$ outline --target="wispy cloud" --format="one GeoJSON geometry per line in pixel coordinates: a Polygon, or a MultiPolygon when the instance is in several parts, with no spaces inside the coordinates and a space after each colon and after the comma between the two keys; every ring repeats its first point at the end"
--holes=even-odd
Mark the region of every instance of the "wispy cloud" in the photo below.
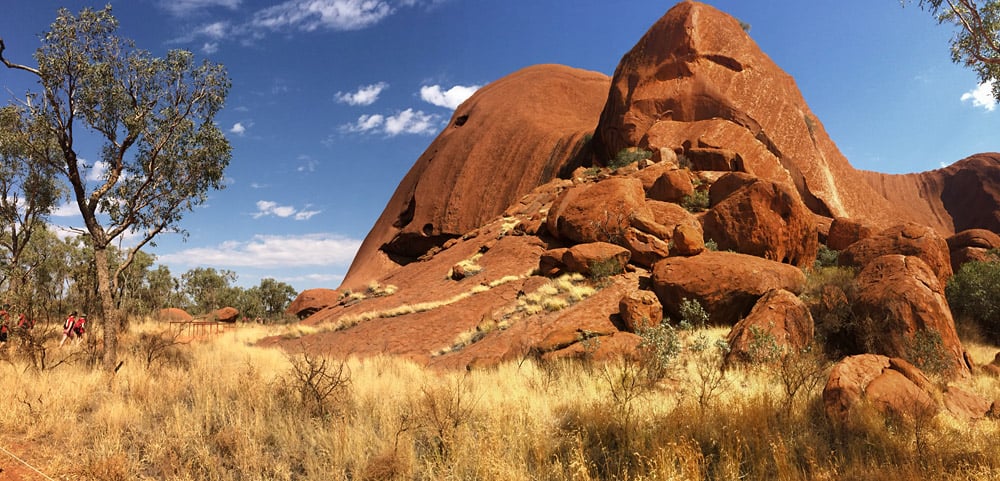
{"type": "Polygon", "coordinates": [[[292,267],[346,265],[351,263],[362,241],[331,233],[318,233],[294,236],[256,235],[249,241],[227,241],[213,247],[187,249],[173,253],[157,256],[161,262],[170,264],[233,267],[292,267]]]}
{"type": "Polygon", "coordinates": [[[453,110],[477,91],[482,86],[478,85],[465,86],[457,85],[445,90],[439,85],[421,86],[420,93],[421,99],[436,106],[447,108],[453,110]]]}
{"type": "Polygon", "coordinates": [[[297,160],[303,162],[295,169],[299,172],[315,172],[315,171],[319,164],[319,162],[311,157],[307,155],[303,154],[303,155],[298,156],[297,160]]]}
{"type": "Polygon", "coordinates": [[[278,31],[296,30],[303,31],[313,31],[319,29],[343,31],[358,30],[374,25],[393,13],[394,9],[388,2],[380,0],[291,0],[256,12],[251,21],[251,26],[278,31]]]}
{"type": "Polygon", "coordinates": [[[971,101],[974,107],[981,107],[988,111],[994,111],[997,103],[996,99],[993,95],[993,82],[991,81],[979,84],[976,88],[965,93],[961,97],[961,102],[971,101]]]}
{"type": "Polygon", "coordinates": [[[215,7],[223,7],[231,9],[237,9],[241,3],[241,0],[160,0],[158,3],[160,7],[177,16],[182,16],[189,15],[195,11],[215,7]]]}
{"type": "Polygon", "coordinates": [[[340,126],[341,133],[382,133],[390,137],[405,134],[428,135],[436,133],[440,127],[441,121],[441,116],[434,114],[428,114],[422,111],[409,108],[394,115],[388,116],[377,114],[360,116],[356,122],[340,126]]]}
{"type": "Polygon", "coordinates": [[[293,206],[284,206],[272,201],[261,200],[256,202],[257,212],[253,213],[253,218],[256,219],[267,216],[272,216],[282,218],[292,218],[295,220],[308,220],[322,211],[314,210],[309,210],[299,209],[293,206]]]}
{"type": "Polygon", "coordinates": [[[353,92],[336,92],[335,97],[336,101],[340,103],[345,103],[352,106],[367,106],[372,104],[378,100],[379,96],[389,85],[385,82],[377,82],[379,83],[359,87],[357,91],[353,92]]]}

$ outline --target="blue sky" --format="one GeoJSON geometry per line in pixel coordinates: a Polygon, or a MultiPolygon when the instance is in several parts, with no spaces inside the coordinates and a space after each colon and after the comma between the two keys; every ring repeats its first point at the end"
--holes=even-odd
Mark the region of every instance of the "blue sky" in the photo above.
{"type": "MultiPolygon", "coordinates": [[[[177,276],[196,266],[237,271],[241,286],[256,285],[262,277],[273,277],[300,289],[338,286],[355,252],[404,174],[449,118],[456,103],[482,85],[534,63],[556,63],[611,74],[621,57],[674,2],[669,1],[439,0],[111,0],[123,34],[159,56],[172,48],[185,48],[226,66],[234,83],[226,106],[217,119],[233,146],[233,160],[227,172],[227,189],[212,193],[208,202],[181,221],[190,236],[184,243],[178,235],[162,235],[150,251],[177,276]]],[[[752,37],[777,64],[794,76],[808,103],[851,163],[858,168],[896,173],[935,169],[977,152],[1000,151],[1000,112],[974,93],[979,85],[974,73],[951,63],[947,44],[952,32],[912,4],[902,8],[897,0],[844,0],[833,2],[719,0],[707,2],[750,24],[752,37]]],[[[8,58],[25,64],[61,5],[75,12],[86,6],[101,8],[106,1],[7,0],[0,27],[8,58]]],[[[24,73],[0,69],[0,95],[20,94],[32,86],[24,73]]],[[[68,208],[51,220],[60,225],[79,223],[68,208]]],[[[85,158],[98,158],[96,149],[79,153],[85,158]]]]}

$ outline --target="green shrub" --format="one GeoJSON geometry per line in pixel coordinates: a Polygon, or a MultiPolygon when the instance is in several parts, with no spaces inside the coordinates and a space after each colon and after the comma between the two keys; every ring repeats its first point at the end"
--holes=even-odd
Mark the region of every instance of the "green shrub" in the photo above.
{"type": "Polygon", "coordinates": [[[839,264],[839,251],[831,249],[824,244],[820,244],[816,259],[814,265],[815,268],[834,267],[839,264]]]}
{"type": "Polygon", "coordinates": [[[916,366],[926,372],[937,374],[946,374],[951,368],[947,353],[944,347],[940,333],[924,329],[917,331],[912,339],[910,339],[906,347],[908,359],[916,366]]]}
{"type": "Polygon", "coordinates": [[[949,305],[957,319],[970,321],[978,325],[982,331],[994,340],[1000,340],[1000,253],[995,248],[991,253],[993,260],[985,262],[975,261],[964,263],[957,273],[948,280],[946,287],[946,295],[949,305]]]}
{"type": "Polygon", "coordinates": [[[593,261],[588,264],[589,276],[591,279],[600,283],[604,282],[610,277],[620,274],[624,271],[624,267],[617,257],[613,257],[605,260],[597,260],[593,261]]]}
{"type": "Polygon", "coordinates": [[[681,201],[681,206],[690,212],[696,213],[697,212],[701,212],[708,209],[710,204],[709,194],[708,191],[697,189],[690,195],[684,196],[681,201]]]}
{"type": "Polygon", "coordinates": [[[679,311],[681,319],[681,326],[688,329],[693,328],[704,328],[709,320],[709,316],[707,312],[699,301],[695,299],[683,298],[679,306],[679,311]]]}
{"type": "Polygon", "coordinates": [[[618,152],[614,159],[608,162],[608,167],[615,170],[641,160],[650,159],[652,156],[652,152],[648,150],[639,148],[624,148],[618,152]]]}
{"type": "Polygon", "coordinates": [[[641,356],[641,361],[647,377],[654,381],[659,380],[666,376],[673,361],[682,351],[682,345],[676,331],[666,321],[658,325],[641,329],[637,333],[642,339],[639,345],[641,356]]]}

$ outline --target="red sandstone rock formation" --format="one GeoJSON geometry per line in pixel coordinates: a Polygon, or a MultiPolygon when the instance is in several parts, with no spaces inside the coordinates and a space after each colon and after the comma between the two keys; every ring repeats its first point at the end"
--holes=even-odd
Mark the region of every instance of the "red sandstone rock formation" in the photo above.
{"type": "MultiPolygon", "coordinates": [[[[812,214],[788,185],[757,179],[736,190],[713,206],[704,217],[704,238],[716,241],[720,249],[736,251],[802,267],[810,266],[814,263],[818,249],[818,238],[812,214]]],[[[717,182],[725,183],[728,174],[717,182]]]]}
{"type": "Polygon", "coordinates": [[[761,353],[753,352],[765,341],[756,337],[764,334],[774,341],[774,346],[783,352],[779,354],[796,356],[813,341],[814,333],[813,319],[807,306],[793,293],[783,290],[772,290],[759,299],[747,317],[739,321],[730,332],[726,340],[730,347],[725,360],[726,364],[737,362],[754,362],[761,353]]]}
{"type": "Polygon", "coordinates": [[[805,277],[801,270],[792,266],[748,255],[726,252],[707,251],[692,257],[671,257],[654,264],[652,275],[653,289],[663,305],[666,313],[674,320],[680,320],[679,306],[685,298],[699,301],[709,314],[710,322],[715,325],[733,325],[749,313],[758,299],[770,290],[783,289],[800,294],[805,283],[805,277]]]}
{"type": "Polygon", "coordinates": [[[585,136],[593,130],[609,85],[606,75],[555,65],[542,65],[523,69],[485,86],[457,108],[449,124],[420,157],[400,184],[361,247],[342,285],[346,288],[362,286],[421,256],[431,248],[474,229],[501,213],[526,193],[560,175],[567,175],[580,164],[586,149],[585,136]]]}
{"type": "Polygon", "coordinates": [[[946,241],[931,228],[914,223],[906,223],[889,228],[872,237],[867,238],[854,243],[840,253],[838,262],[842,265],[863,268],[871,261],[884,255],[897,254],[919,257],[931,268],[943,285],[952,274],[948,245],[946,241]]]}
{"type": "Polygon", "coordinates": [[[156,317],[158,321],[173,322],[180,322],[189,321],[193,320],[192,316],[182,309],[176,308],[166,308],[158,311],[156,317]]]}
{"type": "Polygon", "coordinates": [[[880,224],[905,218],[862,180],[829,138],[818,118],[810,111],[792,79],[768,58],[742,29],[738,21],[712,7],[695,2],[681,2],[660,19],[619,63],[595,138],[605,157],[612,158],[620,149],[633,146],[681,151],[696,168],[745,171],[763,179],[794,185],[810,209],[819,214],[871,219],[880,224]]]}
{"type": "MultiPolygon", "coordinates": [[[[875,344],[879,354],[908,359],[913,362],[922,361],[914,358],[920,352],[916,342],[930,342],[932,338],[927,336],[936,336],[940,343],[942,359],[953,374],[968,376],[969,367],[965,362],[964,350],[956,332],[954,322],[944,294],[944,285],[926,263],[918,257],[898,255],[886,255],[870,261],[857,277],[858,298],[854,307],[859,315],[869,317],[875,324],[873,334],[877,340],[875,344]]],[[[929,362],[938,360],[923,360],[929,362]]]]}
{"type": "Polygon", "coordinates": [[[849,427],[854,419],[855,410],[867,406],[882,414],[910,420],[932,416],[943,409],[959,419],[981,419],[991,408],[990,402],[955,387],[950,387],[942,392],[918,369],[903,359],[870,354],[847,357],[836,365],[831,372],[823,392],[823,399],[827,417],[837,425],[849,427]]]}
{"type": "Polygon", "coordinates": [[[318,288],[316,289],[309,289],[301,292],[296,298],[286,309],[286,314],[294,315],[301,319],[303,319],[315,313],[324,308],[336,305],[340,299],[340,294],[337,290],[318,288]]]}

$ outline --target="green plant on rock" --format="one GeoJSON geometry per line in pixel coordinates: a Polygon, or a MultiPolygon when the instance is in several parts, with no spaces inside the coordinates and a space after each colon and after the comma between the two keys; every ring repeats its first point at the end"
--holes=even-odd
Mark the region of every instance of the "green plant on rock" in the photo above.
{"type": "Polygon", "coordinates": [[[692,194],[684,196],[681,201],[681,206],[690,212],[695,213],[704,211],[708,209],[710,204],[709,194],[707,190],[696,189],[692,194]]]}
{"type": "Polygon", "coordinates": [[[921,329],[914,334],[913,338],[909,339],[906,347],[907,357],[915,366],[926,372],[934,374],[945,374],[952,368],[941,336],[938,332],[925,329],[921,329]]]}
{"type": "Polygon", "coordinates": [[[648,379],[653,382],[663,379],[668,373],[672,363],[682,351],[682,345],[676,330],[665,320],[660,325],[640,329],[637,333],[642,340],[639,345],[640,357],[640,362],[648,379]]]}
{"type": "Polygon", "coordinates": [[[614,159],[608,162],[608,165],[613,171],[639,161],[649,159],[652,157],[652,152],[648,150],[639,148],[624,148],[617,153],[614,159]]]}
{"type": "Polygon", "coordinates": [[[820,244],[816,259],[814,264],[814,268],[833,267],[837,266],[839,263],[839,251],[831,249],[824,244],[820,244]]]}

